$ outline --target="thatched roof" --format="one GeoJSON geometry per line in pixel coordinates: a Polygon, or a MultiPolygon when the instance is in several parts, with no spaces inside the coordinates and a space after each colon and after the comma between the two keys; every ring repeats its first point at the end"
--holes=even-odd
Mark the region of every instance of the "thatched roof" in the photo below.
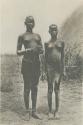
{"type": "Polygon", "coordinates": [[[83,59],[83,6],[80,7],[74,12],[73,13],[65,22],[61,28],[61,31],[59,35],[60,35],[61,39],[65,41],[65,44],[66,48],[65,46],[66,51],[69,51],[69,47],[71,52],[72,50],[72,54],[78,54],[79,52],[79,54],[83,59]]]}

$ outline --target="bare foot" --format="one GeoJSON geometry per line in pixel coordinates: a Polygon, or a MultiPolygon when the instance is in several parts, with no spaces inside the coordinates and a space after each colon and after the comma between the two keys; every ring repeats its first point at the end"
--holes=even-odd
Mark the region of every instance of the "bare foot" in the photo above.
{"type": "Polygon", "coordinates": [[[28,121],[30,120],[30,112],[27,112],[22,118],[23,120],[28,121]]]}
{"type": "Polygon", "coordinates": [[[55,112],[54,114],[54,118],[58,120],[60,119],[60,117],[58,112],[55,112]]]}
{"type": "Polygon", "coordinates": [[[53,113],[51,113],[49,112],[48,116],[48,120],[53,120],[53,113]]]}
{"type": "Polygon", "coordinates": [[[32,112],[32,117],[36,119],[42,120],[42,119],[36,112],[32,112]]]}

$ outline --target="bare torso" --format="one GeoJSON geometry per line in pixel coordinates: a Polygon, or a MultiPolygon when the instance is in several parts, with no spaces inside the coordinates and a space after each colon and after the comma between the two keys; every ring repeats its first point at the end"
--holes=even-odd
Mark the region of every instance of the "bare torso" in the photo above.
{"type": "MultiPolygon", "coordinates": [[[[25,49],[32,48],[30,49],[38,48],[36,47],[41,46],[42,48],[41,40],[40,36],[38,34],[26,32],[27,33],[25,33],[19,37],[20,41],[19,39],[18,45],[18,49],[21,50],[22,48],[23,45],[25,49]]],[[[29,53],[25,53],[23,58],[28,60],[29,62],[29,60],[32,61],[35,59],[36,60],[40,59],[39,58],[39,54],[37,53],[27,52],[29,53]]]]}
{"type": "Polygon", "coordinates": [[[62,43],[59,41],[57,41],[54,43],[51,42],[47,43],[46,42],[45,49],[46,63],[49,65],[53,66],[54,68],[58,68],[56,67],[60,68],[61,66],[62,61],[61,63],[61,61],[62,57],[61,59],[62,51],[62,43]]]}

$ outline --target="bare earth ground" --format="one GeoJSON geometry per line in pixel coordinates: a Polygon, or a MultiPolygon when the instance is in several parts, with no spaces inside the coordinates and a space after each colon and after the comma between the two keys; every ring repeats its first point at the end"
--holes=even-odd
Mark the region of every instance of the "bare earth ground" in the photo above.
{"type": "MultiPolygon", "coordinates": [[[[1,64],[2,74],[1,72],[2,85],[0,85],[2,90],[3,91],[0,91],[1,98],[0,99],[1,104],[0,109],[0,124],[3,125],[81,125],[82,123],[82,84],[79,82],[75,80],[76,81],[62,81],[60,89],[60,110],[59,108],[60,119],[56,120],[48,120],[47,113],[48,113],[47,98],[47,83],[46,81],[42,82],[42,81],[39,82],[38,91],[37,112],[41,115],[42,119],[43,120],[36,120],[31,117],[31,120],[29,121],[24,121],[22,118],[22,117],[25,113],[25,109],[23,97],[23,81],[22,77],[20,73],[20,66],[19,62],[20,60],[15,56],[3,56],[2,59],[1,64]]],[[[53,110],[54,108],[54,92],[53,94],[53,110]]],[[[31,101],[30,104],[31,106],[31,101]]]]}

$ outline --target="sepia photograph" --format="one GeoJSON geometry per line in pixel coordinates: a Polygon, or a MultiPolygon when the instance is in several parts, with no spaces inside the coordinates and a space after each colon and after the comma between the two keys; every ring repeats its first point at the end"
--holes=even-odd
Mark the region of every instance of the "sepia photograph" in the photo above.
{"type": "Polygon", "coordinates": [[[0,22],[0,125],[83,125],[83,93],[83,0],[0,0],[0,13],[1,17],[0,22]]]}

